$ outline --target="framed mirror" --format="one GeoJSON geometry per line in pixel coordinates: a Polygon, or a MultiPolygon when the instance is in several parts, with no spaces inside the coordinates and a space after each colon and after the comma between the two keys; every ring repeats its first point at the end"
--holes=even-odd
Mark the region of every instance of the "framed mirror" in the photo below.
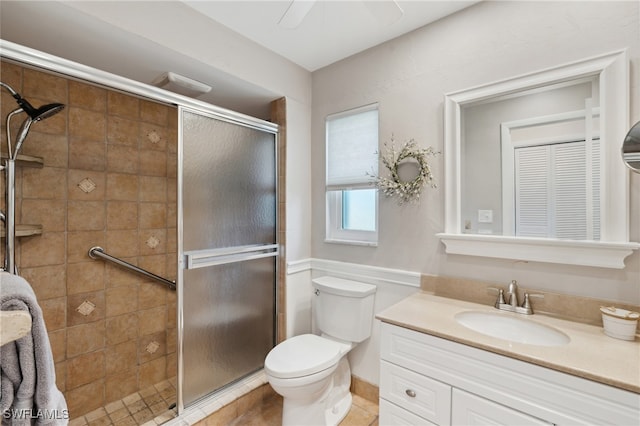
{"type": "Polygon", "coordinates": [[[522,260],[616,268],[624,268],[624,258],[640,246],[628,241],[628,170],[619,163],[620,146],[628,127],[628,62],[625,50],[445,95],[445,232],[438,235],[445,245],[447,253],[522,260]]]}
{"type": "Polygon", "coordinates": [[[624,140],[622,148],[622,155],[624,163],[633,171],[640,174],[640,122],[638,122],[628,132],[624,140]]]}

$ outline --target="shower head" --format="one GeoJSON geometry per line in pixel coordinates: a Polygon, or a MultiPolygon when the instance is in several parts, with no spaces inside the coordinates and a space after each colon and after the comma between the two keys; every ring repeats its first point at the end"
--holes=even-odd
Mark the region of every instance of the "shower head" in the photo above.
{"type": "Polygon", "coordinates": [[[23,111],[28,114],[33,121],[39,121],[47,118],[61,111],[64,107],[64,105],[59,103],[46,104],[38,108],[33,107],[30,103],[19,94],[10,86],[0,81],[0,85],[9,91],[23,111]]]}
{"type": "Polygon", "coordinates": [[[33,121],[40,121],[54,115],[62,110],[65,106],[59,103],[46,104],[38,108],[34,108],[29,102],[22,98],[16,98],[17,102],[33,121]]]}
{"type": "Polygon", "coordinates": [[[34,123],[50,117],[63,110],[65,106],[60,103],[53,103],[44,105],[37,108],[33,107],[27,100],[23,98],[10,86],[0,81],[0,86],[3,87],[10,92],[20,107],[19,109],[12,112],[7,118],[7,132],[9,147],[9,155],[11,159],[15,159],[22,144],[27,135],[31,125],[34,123]],[[12,115],[23,110],[28,116],[23,123],[18,134],[15,146],[15,151],[12,156],[9,133],[9,120],[12,115]]]}

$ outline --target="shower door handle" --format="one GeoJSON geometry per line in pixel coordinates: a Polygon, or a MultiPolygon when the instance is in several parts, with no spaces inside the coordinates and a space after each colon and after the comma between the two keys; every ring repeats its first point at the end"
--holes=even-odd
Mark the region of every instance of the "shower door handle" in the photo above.
{"type": "Polygon", "coordinates": [[[240,261],[257,259],[267,257],[277,256],[279,253],[279,244],[268,244],[264,245],[255,245],[234,247],[217,249],[201,250],[197,250],[185,252],[184,257],[184,269],[194,269],[212,266],[240,261]]]}

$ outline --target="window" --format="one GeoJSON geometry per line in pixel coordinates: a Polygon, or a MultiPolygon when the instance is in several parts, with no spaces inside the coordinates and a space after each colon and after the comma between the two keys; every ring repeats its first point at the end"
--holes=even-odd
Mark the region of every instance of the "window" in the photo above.
{"type": "Polygon", "coordinates": [[[327,207],[327,224],[326,241],[373,245],[377,243],[377,222],[378,200],[377,190],[371,188],[372,176],[378,174],[378,111],[377,104],[329,115],[326,120],[326,185],[327,207]]]}

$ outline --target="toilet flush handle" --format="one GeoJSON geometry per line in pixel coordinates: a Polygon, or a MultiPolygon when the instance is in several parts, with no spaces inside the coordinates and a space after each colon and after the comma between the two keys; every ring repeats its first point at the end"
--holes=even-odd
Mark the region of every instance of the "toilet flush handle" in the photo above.
{"type": "Polygon", "coordinates": [[[318,296],[320,295],[320,291],[319,289],[315,289],[314,293],[317,297],[318,296]]]}

